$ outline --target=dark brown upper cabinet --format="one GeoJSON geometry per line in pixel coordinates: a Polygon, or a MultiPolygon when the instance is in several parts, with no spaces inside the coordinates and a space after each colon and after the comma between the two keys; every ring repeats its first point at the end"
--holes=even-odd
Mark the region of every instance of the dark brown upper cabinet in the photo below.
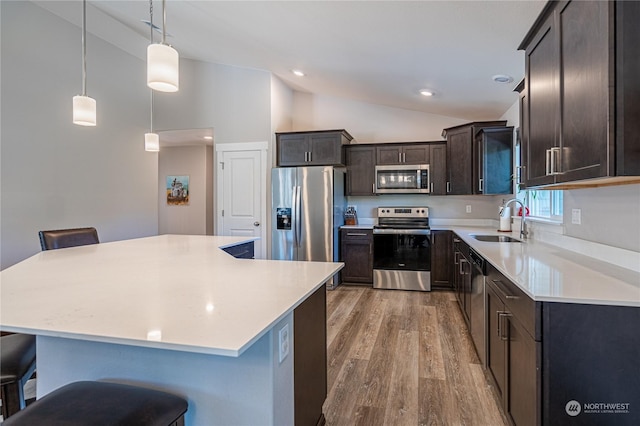
{"type": "Polygon", "coordinates": [[[296,132],[276,133],[277,155],[277,166],[282,167],[332,165],[344,165],[344,146],[350,143],[353,138],[346,130],[328,130],[326,131],[312,131],[296,132]]]}
{"type": "Polygon", "coordinates": [[[481,129],[485,127],[504,127],[507,121],[487,121],[485,122],[474,122],[449,128],[443,130],[442,135],[447,141],[447,172],[446,193],[450,195],[468,195],[473,194],[473,149],[474,135],[481,129]]]}
{"type": "Polygon", "coordinates": [[[345,149],[347,170],[346,179],[346,195],[353,196],[368,196],[375,195],[375,174],[376,146],[372,145],[350,145],[345,149]]]}
{"type": "Polygon", "coordinates": [[[580,185],[599,184],[613,184],[640,175],[640,100],[637,95],[640,91],[640,56],[637,51],[640,41],[640,2],[625,2],[577,1],[548,2],[518,49],[525,51],[525,88],[521,95],[523,182],[527,187],[539,187],[554,184],[570,189],[569,183],[580,185]]]}
{"type": "Polygon", "coordinates": [[[473,193],[490,195],[501,194],[513,194],[513,127],[489,127],[480,129],[476,134],[474,142],[473,163],[473,193]]]}
{"type": "Polygon", "coordinates": [[[381,165],[412,164],[429,164],[429,159],[430,149],[428,145],[419,143],[417,144],[402,144],[391,143],[379,145],[377,148],[376,164],[381,165]]]}

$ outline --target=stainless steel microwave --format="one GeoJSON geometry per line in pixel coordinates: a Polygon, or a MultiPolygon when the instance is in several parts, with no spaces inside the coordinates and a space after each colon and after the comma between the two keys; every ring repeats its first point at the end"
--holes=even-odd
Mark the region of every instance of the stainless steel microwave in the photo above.
{"type": "Polygon", "coordinates": [[[406,165],[375,165],[375,191],[377,194],[398,193],[430,193],[430,183],[429,164],[411,165],[406,165]]]}

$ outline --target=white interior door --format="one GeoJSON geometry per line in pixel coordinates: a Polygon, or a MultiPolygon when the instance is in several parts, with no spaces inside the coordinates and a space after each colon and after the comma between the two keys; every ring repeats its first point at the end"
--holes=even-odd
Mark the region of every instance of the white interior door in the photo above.
{"type": "Polygon", "coordinates": [[[264,258],[266,254],[266,224],[264,220],[266,196],[266,142],[263,150],[261,145],[256,150],[256,144],[222,144],[217,146],[218,156],[218,235],[241,236],[252,236],[260,238],[255,244],[255,258],[264,258]]]}

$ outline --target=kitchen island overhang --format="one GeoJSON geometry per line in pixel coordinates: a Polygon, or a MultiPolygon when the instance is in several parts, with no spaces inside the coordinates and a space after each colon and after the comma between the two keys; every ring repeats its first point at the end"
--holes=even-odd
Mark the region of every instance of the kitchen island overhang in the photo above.
{"type": "Polygon", "coordinates": [[[250,241],[246,238],[165,235],[40,253],[2,272],[2,295],[0,323],[3,330],[38,334],[38,397],[66,383],[82,379],[145,383],[186,396],[191,405],[186,417],[187,424],[259,423],[268,424],[291,423],[293,418],[293,352],[280,363],[278,355],[278,331],[287,325],[293,331],[293,311],[316,291],[324,291],[323,284],[343,267],[341,263],[272,261],[235,259],[219,248],[250,241]]]}

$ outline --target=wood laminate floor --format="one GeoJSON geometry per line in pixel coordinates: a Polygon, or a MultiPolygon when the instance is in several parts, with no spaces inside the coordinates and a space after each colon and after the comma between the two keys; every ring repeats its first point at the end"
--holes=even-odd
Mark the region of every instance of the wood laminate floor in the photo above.
{"type": "Polygon", "coordinates": [[[453,293],[448,291],[417,292],[373,289],[368,287],[342,286],[327,292],[328,396],[324,406],[327,425],[476,425],[499,426],[507,424],[498,407],[496,398],[486,380],[453,293]]]}

